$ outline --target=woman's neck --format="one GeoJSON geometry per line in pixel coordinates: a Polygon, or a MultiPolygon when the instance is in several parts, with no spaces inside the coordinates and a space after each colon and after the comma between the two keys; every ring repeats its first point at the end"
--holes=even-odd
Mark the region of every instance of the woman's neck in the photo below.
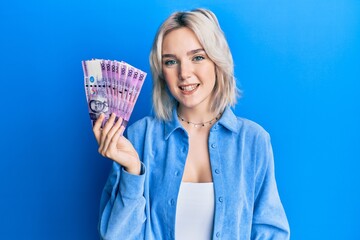
{"type": "Polygon", "coordinates": [[[203,123],[208,122],[216,118],[219,113],[215,113],[215,112],[210,110],[210,109],[187,108],[182,106],[178,106],[178,113],[179,117],[183,119],[183,121],[188,121],[192,123],[203,123]]]}

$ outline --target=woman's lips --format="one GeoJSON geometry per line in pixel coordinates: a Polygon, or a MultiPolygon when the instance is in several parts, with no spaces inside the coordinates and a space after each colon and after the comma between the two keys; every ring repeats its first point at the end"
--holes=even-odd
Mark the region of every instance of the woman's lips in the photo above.
{"type": "Polygon", "coordinates": [[[196,91],[198,87],[201,84],[191,84],[187,85],[183,85],[179,86],[179,88],[183,94],[191,94],[195,91],[196,91]]]}

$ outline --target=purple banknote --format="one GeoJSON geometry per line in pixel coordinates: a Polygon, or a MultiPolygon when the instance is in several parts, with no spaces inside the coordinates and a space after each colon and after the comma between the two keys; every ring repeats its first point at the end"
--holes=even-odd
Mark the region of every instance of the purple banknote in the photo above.
{"type": "Polygon", "coordinates": [[[124,118],[123,125],[126,126],[129,120],[147,74],[144,72],[122,61],[115,61],[99,59],[88,60],[82,61],[84,76],[84,83],[86,96],[90,118],[93,124],[102,112],[105,114],[105,119],[107,120],[112,112],[117,116],[124,118]]]}

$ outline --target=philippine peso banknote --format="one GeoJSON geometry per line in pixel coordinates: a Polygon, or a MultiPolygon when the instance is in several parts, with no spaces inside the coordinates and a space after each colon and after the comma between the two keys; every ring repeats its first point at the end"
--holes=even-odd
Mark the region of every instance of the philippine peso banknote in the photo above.
{"type": "Polygon", "coordinates": [[[84,84],[89,113],[92,125],[102,113],[106,114],[104,124],[111,114],[111,113],[115,113],[117,117],[122,117],[124,120],[122,125],[126,126],[130,118],[135,104],[137,100],[144,82],[147,74],[123,61],[116,61],[100,59],[82,60],[82,64],[84,75],[84,84]]]}

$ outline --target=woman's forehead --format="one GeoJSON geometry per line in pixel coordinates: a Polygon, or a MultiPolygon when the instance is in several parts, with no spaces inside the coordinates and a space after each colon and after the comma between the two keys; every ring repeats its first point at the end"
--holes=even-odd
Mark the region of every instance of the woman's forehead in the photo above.
{"type": "Polygon", "coordinates": [[[203,49],[203,46],[202,46],[194,32],[190,29],[186,27],[184,27],[177,29],[173,30],[166,34],[163,40],[162,47],[162,54],[173,54],[177,52],[185,53],[186,54],[190,51],[192,51],[198,49],[203,49]]]}

